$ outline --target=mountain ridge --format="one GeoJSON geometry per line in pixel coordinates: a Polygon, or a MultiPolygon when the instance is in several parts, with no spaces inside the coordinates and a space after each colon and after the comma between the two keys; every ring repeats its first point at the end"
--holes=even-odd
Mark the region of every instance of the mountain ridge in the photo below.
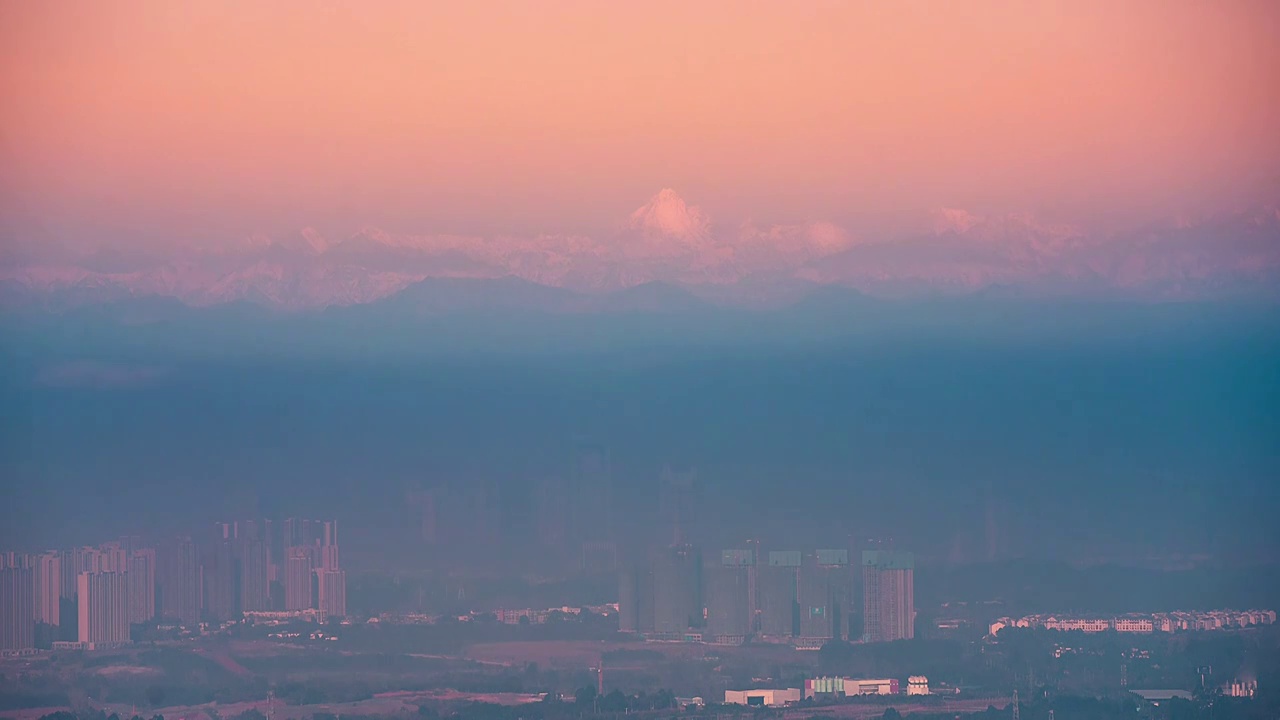
{"type": "Polygon", "coordinates": [[[377,302],[430,278],[514,278],[591,295],[660,282],[724,304],[771,304],[770,292],[789,283],[852,286],[867,294],[894,297],[967,294],[989,287],[1036,287],[1049,294],[1098,293],[1166,301],[1254,292],[1280,278],[1280,212],[1269,206],[1232,215],[1106,235],[1021,214],[986,216],[954,208],[936,211],[931,231],[894,240],[859,239],[833,223],[815,221],[786,225],[743,224],[732,230],[714,225],[708,215],[665,188],[629,216],[614,233],[600,237],[559,234],[528,236],[404,235],[366,226],[336,242],[309,226],[276,238],[259,232],[224,246],[187,248],[166,254],[102,249],[78,259],[49,258],[40,263],[25,252],[0,262],[1,301],[7,304],[101,302],[123,297],[163,295],[197,306],[248,300],[287,312],[377,302]],[[758,290],[737,292],[751,284],[758,290]]]}

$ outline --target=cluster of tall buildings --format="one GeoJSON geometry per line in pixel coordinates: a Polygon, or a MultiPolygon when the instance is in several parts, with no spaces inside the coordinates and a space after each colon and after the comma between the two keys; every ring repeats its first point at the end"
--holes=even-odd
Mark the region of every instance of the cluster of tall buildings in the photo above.
{"type": "Polygon", "coordinates": [[[719,555],[705,559],[695,546],[683,542],[655,550],[621,574],[619,586],[620,629],[656,640],[684,640],[736,645],[750,639],[766,642],[791,643],[804,648],[817,648],[830,639],[850,639],[878,642],[914,638],[914,559],[911,553],[876,550],[863,552],[861,566],[852,565],[847,549],[789,550],[761,552],[755,547],[722,550],[719,555]],[[858,610],[855,589],[860,576],[862,632],[850,638],[850,617],[858,610]]]}
{"type": "Polygon", "coordinates": [[[0,651],[11,652],[32,649],[38,642],[69,641],[82,643],[89,647],[109,646],[129,642],[131,625],[155,620],[157,555],[153,548],[146,547],[136,538],[127,537],[100,546],[29,554],[10,552],[0,554],[0,651]]]}
{"type": "Polygon", "coordinates": [[[461,567],[525,571],[530,564],[545,572],[582,571],[589,573],[611,573],[617,571],[617,529],[615,524],[611,451],[607,446],[583,437],[574,437],[564,471],[536,479],[526,487],[500,489],[496,484],[473,479],[452,485],[446,482],[409,490],[404,498],[415,532],[428,557],[435,557],[440,564],[461,567]],[[493,568],[492,562],[509,561],[507,567],[493,568]]]}
{"type": "Polygon", "coordinates": [[[236,619],[246,611],[318,609],[322,615],[338,617],[346,615],[346,576],[339,564],[337,525],[334,521],[290,519],[278,524],[269,520],[218,522],[207,536],[198,540],[187,537],[150,544],[132,536],[90,547],[30,554],[12,552],[0,554],[0,652],[20,652],[53,642],[73,642],[89,649],[129,643],[133,625],[164,621],[193,628],[203,621],[216,623],[236,619]]]}
{"type": "Polygon", "coordinates": [[[278,523],[268,520],[215,523],[214,539],[199,552],[202,612],[206,619],[217,622],[234,619],[246,612],[319,610],[322,616],[342,617],[346,614],[346,578],[339,561],[338,525],[336,521],[290,518],[278,523]]]}
{"type": "Polygon", "coordinates": [[[340,617],[346,615],[346,578],[339,562],[339,550],[336,521],[295,520],[285,520],[283,539],[285,562],[283,585],[283,607],[269,608],[293,611],[317,609],[323,617],[340,617]]]}

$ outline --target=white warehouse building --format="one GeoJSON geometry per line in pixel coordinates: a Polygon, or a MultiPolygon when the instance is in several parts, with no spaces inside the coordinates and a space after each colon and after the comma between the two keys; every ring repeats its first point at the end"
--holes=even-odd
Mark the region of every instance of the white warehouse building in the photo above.
{"type": "Polygon", "coordinates": [[[779,707],[798,702],[802,699],[802,691],[798,688],[784,689],[725,690],[725,704],[730,704],[763,707],[779,707]]]}

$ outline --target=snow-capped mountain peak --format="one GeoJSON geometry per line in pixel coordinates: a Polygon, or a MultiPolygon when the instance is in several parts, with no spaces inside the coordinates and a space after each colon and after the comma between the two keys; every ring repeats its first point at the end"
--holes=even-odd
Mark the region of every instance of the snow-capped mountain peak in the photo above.
{"type": "Polygon", "coordinates": [[[650,199],[646,204],[632,213],[628,222],[628,228],[649,234],[679,239],[690,243],[705,240],[709,235],[710,223],[706,216],[696,207],[687,205],[680,195],[670,188],[664,188],[650,199]]]}
{"type": "Polygon", "coordinates": [[[312,252],[316,254],[322,254],[329,249],[329,243],[325,237],[313,228],[309,227],[302,229],[299,233],[300,238],[306,243],[306,247],[312,252]]]}
{"type": "Polygon", "coordinates": [[[934,230],[935,234],[941,235],[949,233],[965,233],[981,223],[984,219],[964,209],[952,208],[939,208],[933,211],[934,230]]]}
{"type": "Polygon", "coordinates": [[[317,230],[310,227],[305,227],[293,233],[275,239],[270,243],[270,247],[293,253],[299,253],[307,255],[322,255],[330,249],[330,242],[317,230]]]}

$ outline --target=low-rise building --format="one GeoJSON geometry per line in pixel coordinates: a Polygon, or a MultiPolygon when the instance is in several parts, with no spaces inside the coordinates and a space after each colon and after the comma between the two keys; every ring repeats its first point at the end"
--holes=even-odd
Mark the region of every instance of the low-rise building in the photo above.
{"type": "Polygon", "coordinates": [[[891,695],[898,694],[900,690],[899,681],[895,679],[846,679],[845,684],[846,695],[891,695]]]}
{"type": "Polygon", "coordinates": [[[861,695],[882,695],[897,694],[900,688],[898,679],[861,679],[838,677],[818,677],[805,680],[804,697],[809,698],[821,696],[830,696],[841,697],[861,695]]]}
{"type": "Polygon", "coordinates": [[[798,702],[802,699],[802,691],[798,688],[782,689],[725,690],[725,704],[730,704],[761,707],[780,707],[798,702]]]}
{"type": "Polygon", "coordinates": [[[1185,612],[1181,611],[1147,614],[1130,614],[1122,616],[1080,616],[1030,615],[1019,618],[1002,617],[989,624],[989,635],[995,636],[1008,627],[1096,633],[1113,630],[1117,632],[1138,633],[1192,631],[1210,631],[1275,624],[1276,611],[1264,610],[1230,611],[1225,610],[1202,612],[1185,612]]]}
{"type": "Polygon", "coordinates": [[[1152,633],[1154,628],[1153,620],[1149,618],[1143,618],[1125,617],[1123,618],[1116,618],[1114,622],[1114,628],[1117,632],[1136,633],[1152,633]]]}
{"type": "Polygon", "coordinates": [[[1189,701],[1193,699],[1192,694],[1187,691],[1175,689],[1141,689],[1130,691],[1135,695],[1141,698],[1144,702],[1157,707],[1163,703],[1173,700],[1185,700],[1189,701]]]}

